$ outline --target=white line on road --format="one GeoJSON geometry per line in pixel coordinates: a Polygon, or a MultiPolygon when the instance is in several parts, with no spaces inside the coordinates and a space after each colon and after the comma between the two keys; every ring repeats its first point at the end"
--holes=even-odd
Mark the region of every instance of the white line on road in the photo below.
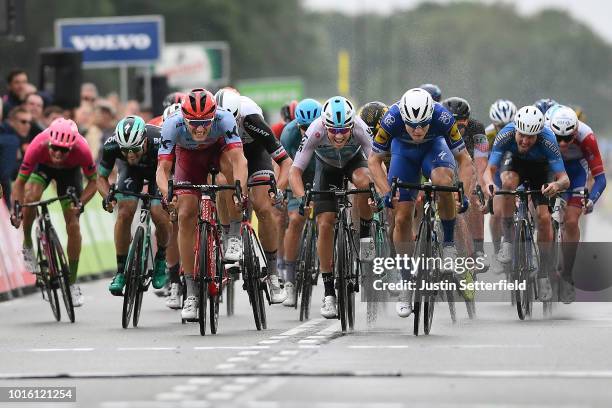
{"type": "Polygon", "coordinates": [[[54,352],[75,351],[81,351],[85,352],[92,351],[95,349],[93,348],[64,348],[66,349],[58,348],[37,348],[33,349],[29,349],[25,351],[34,352],[54,352]]]}
{"type": "Polygon", "coordinates": [[[263,341],[259,341],[258,344],[275,344],[280,342],[280,340],[261,340],[263,341]]]}
{"type": "Polygon", "coordinates": [[[335,333],[340,331],[340,323],[339,321],[331,324],[331,325],[315,334],[319,335],[328,336],[335,333]]]}
{"type": "Polygon", "coordinates": [[[543,348],[543,345],[518,345],[506,344],[508,345],[500,344],[466,344],[464,345],[394,345],[352,345],[347,347],[350,349],[420,349],[437,348],[466,349],[493,348],[543,348]]]}
{"type": "Polygon", "coordinates": [[[238,353],[238,355],[243,356],[249,356],[256,355],[260,353],[260,351],[256,350],[246,350],[238,353]]]}
{"type": "Polygon", "coordinates": [[[298,326],[282,333],[279,335],[288,336],[293,336],[307,330],[312,327],[320,323],[326,319],[320,318],[318,318],[305,323],[298,326]]]}
{"type": "Polygon", "coordinates": [[[224,364],[219,364],[215,367],[218,369],[230,369],[235,367],[235,364],[229,363],[222,363],[224,364]]]}
{"type": "Polygon", "coordinates": [[[172,351],[177,350],[177,347],[120,347],[116,349],[118,350],[116,351],[172,351]]]}
{"type": "Polygon", "coordinates": [[[197,350],[242,350],[263,349],[267,349],[271,346],[260,345],[258,346],[196,346],[192,349],[197,350]]]}
{"type": "Polygon", "coordinates": [[[244,362],[249,360],[249,358],[247,357],[231,357],[226,360],[226,361],[231,363],[238,362],[244,362]]]}
{"type": "Polygon", "coordinates": [[[213,380],[213,378],[201,377],[196,377],[198,378],[193,378],[189,379],[188,383],[191,384],[201,385],[205,385],[210,384],[213,380]]]}

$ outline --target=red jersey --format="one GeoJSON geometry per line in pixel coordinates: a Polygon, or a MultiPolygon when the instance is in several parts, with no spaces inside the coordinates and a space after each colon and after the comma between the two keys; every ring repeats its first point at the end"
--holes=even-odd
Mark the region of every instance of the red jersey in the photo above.
{"type": "Polygon", "coordinates": [[[156,126],[161,127],[163,122],[163,116],[161,115],[156,117],[155,117],[148,121],[147,124],[153,125],[156,126]]]}
{"type": "Polygon", "coordinates": [[[277,140],[280,140],[280,137],[284,128],[286,125],[286,123],[282,121],[281,121],[271,125],[271,129],[273,133],[277,140]]]}

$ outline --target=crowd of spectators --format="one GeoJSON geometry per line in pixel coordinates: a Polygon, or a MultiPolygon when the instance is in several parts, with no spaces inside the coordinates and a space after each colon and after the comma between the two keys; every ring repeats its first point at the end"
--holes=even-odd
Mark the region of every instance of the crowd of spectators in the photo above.
{"type": "Polygon", "coordinates": [[[6,77],[6,90],[0,99],[0,185],[4,193],[3,195],[8,204],[12,183],[15,179],[26,149],[33,138],[49,126],[52,121],[59,117],[71,118],[75,121],[81,134],[87,141],[95,158],[98,158],[103,144],[112,134],[119,119],[125,115],[132,114],[140,115],[147,121],[153,117],[151,109],[142,109],[138,101],[132,100],[122,104],[117,93],[111,93],[103,97],[98,92],[96,85],[92,83],[83,83],[80,92],[80,107],[68,110],[54,104],[53,98],[46,93],[38,90],[29,80],[27,73],[21,69],[12,69],[6,77]]]}

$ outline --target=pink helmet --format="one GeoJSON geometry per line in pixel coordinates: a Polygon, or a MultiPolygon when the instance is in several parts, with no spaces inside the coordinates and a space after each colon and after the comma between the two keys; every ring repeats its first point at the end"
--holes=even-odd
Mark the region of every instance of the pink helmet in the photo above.
{"type": "Polygon", "coordinates": [[[61,118],[57,118],[49,125],[49,138],[50,144],[60,147],[71,148],[75,143],[77,139],[78,131],[77,125],[73,120],[61,118]]]}

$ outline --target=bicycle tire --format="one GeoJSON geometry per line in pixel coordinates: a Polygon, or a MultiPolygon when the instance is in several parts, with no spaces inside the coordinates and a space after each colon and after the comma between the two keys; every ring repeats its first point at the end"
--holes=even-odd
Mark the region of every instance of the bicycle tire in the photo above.
{"type": "Polygon", "coordinates": [[[445,291],[445,293],[446,299],[449,307],[449,311],[452,323],[454,324],[457,322],[456,311],[456,307],[454,299],[454,292],[451,288],[445,291]]]}
{"type": "Polygon", "coordinates": [[[140,283],[139,275],[140,276],[141,263],[140,259],[142,251],[141,252],[142,238],[144,234],[144,230],[142,227],[138,227],[135,233],[129,248],[125,271],[125,280],[126,282],[123,299],[122,320],[122,327],[126,330],[129,325],[132,315],[134,305],[140,283]]]}
{"type": "MultiPolygon", "coordinates": [[[[437,290],[433,289],[429,289],[425,292],[424,313],[424,323],[423,328],[425,334],[429,335],[433,324],[433,319],[437,294],[437,290]]],[[[434,269],[430,271],[428,269],[426,278],[429,283],[437,284],[440,280],[440,272],[434,264],[434,269]]],[[[441,258],[441,251],[438,245],[429,240],[431,252],[426,253],[427,259],[432,258],[441,258]]]]}
{"type": "Polygon", "coordinates": [[[40,277],[40,281],[43,285],[40,289],[44,300],[46,293],[46,298],[49,303],[54,317],[56,321],[61,321],[61,312],[59,304],[59,298],[57,292],[57,288],[54,289],[49,274],[49,261],[45,253],[42,249],[40,240],[38,240],[37,249],[37,254],[40,277]]]}
{"type": "MultiPolygon", "coordinates": [[[[70,270],[60,241],[55,230],[51,227],[49,231],[50,245],[50,250],[54,261],[55,273],[51,273],[51,276],[59,281],[59,285],[62,295],[65,308],[69,319],[71,323],[75,323],[75,314],[70,287],[70,270]]],[[[56,292],[53,296],[57,296],[56,292]]]]}
{"type": "MultiPolygon", "coordinates": [[[[421,314],[422,299],[421,282],[425,279],[423,269],[419,268],[416,275],[416,287],[414,292],[413,307],[414,320],[413,323],[413,334],[418,337],[419,334],[419,329],[421,314]]],[[[415,256],[420,256],[420,254],[425,254],[427,250],[427,246],[428,238],[425,229],[425,223],[423,220],[419,226],[419,230],[415,247],[415,256]],[[420,250],[423,248],[424,246],[424,250],[420,250]]]]}
{"type": "Polygon", "coordinates": [[[529,312],[529,294],[531,290],[529,271],[528,272],[527,248],[526,227],[523,221],[519,225],[515,226],[515,234],[513,264],[512,264],[515,277],[520,282],[526,282],[526,290],[517,289],[514,291],[514,295],[518,316],[520,320],[524,320],[527,316],[529,312]]]}
{"type": "Polygon", "coordinates": [[[316,242],[314,221],[308,220],[305,227],[306,229],[306,234],[304,244],[304,250],[305,256],[301,273],[301,290],[300,321],[308,320],[309,318],[311,300],[312,290],[312,278],[313,272],[316,272],[316,242]]]}
{"type": "Polygon", "coordinates": [[[258,262],[255,256],[249,231],[247,227],[242,227],[241,236],[243,247],[243,255],[241,267],[243,268],[242,273],[243,279],[252,310],[256,329],[258,330],[262,330],[262,326],[260,317],[259,296],[259,278],[258,273],[256,273],[258,262]]]}
{"type": "Polygon", "coordinates": [[[218,330],[219,314],[219,306],[221,294],[222,293],[224,269],[219,251],[220,251],[219,242],[213,239],[212,241],[213,247],[212,254],[214,258],[212,263],[215,267],[215,279],[214,283],[217,289],[216,294],[212,295],[209,295],[209,313],[211,334],[216,334],[218,330]]]}
{"type": "MultiPolygon", "coordinates": [[[[140,274],[138,288],[135,300],[132,322],[133,327],[137,327],[139,322],[140,314],[142,309],[142,305],[143,295],[146,289],[143,285],[145,285],[146,277],[140,274]]],[[[140,247],[141,253],[140,261],[141,259],[141,266],[140,270],[145,271],[147,267],[148,263],[148,251],[150,243],[145,248],[144,241],[144,234],[143,237],[143,242],[140,247]]]]}
{"type": "Polygon", "coordinates": [[[345,253],[346,258],[345,267],[349,267],[345,271],[347,278],[347,287],[346,291],[347,299],[347,321],[350,332],[354,330],[355,320],[355,294],[358,290],[360,266],[360,261],[354,257],[354,246],[351,245],[351,235],[347,234],[346,248],[350,248],[345,253]],[[354,276],[352,271],[355,271],[354,276]]]}
{"type": "Polygon", "coordinates": [[[209,270],[211,258],[211,253],[213,249],[210,240],[212,237],[208,228],[207,225],[201,225],[200,231],[198,254],[198,265],[196,278],[198,283],[198,319],[200,335],[202,336],[206,335],[207,312],[207,307],[209,295],[208,285],[209,283],[209,270]]]}

